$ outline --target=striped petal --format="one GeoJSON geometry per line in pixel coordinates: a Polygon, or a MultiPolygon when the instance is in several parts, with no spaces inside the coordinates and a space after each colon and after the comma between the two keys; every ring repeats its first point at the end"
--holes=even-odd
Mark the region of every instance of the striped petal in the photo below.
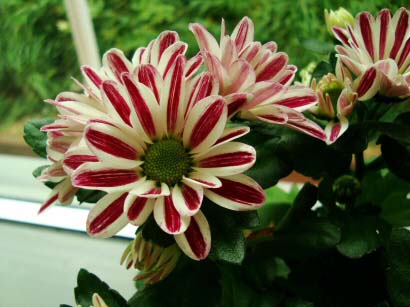
{"type": "Polygon", "coordinates": [[[391,19],[391,15],[389,10],[388,9],[384,9],[379,12],[379,13],[376,20],[376,27],[379,31],[378,32],[380,33],[375,33],[375,38],[377,42],[378,40],[377,56],[378,59],[385,59],[387,56],[386,48],[389,44],[388,40],[389,40],[388,32],[389,30],[389,26],[391,19]]]}
{"type": "Polygon", "coordinates": [[[203,73],[197,78],[191,82],[190,87],[186,94],[188,98],[187,106],[185,112],[185,117],[186,117],[190,109],[199,101],[209,96],[218,94],[218,85],[217,80],[208,72],[203,73]]]}
{"type": "Polygon", "coordinates": [[[248,44],[252,42],[254,38],[254,25],[251,19],[247,17],[244,17],[237,25],[231,35],[232,39],[234,40],[238,50],[240,51],[245,48],[248,44]]]}
{"type": "Polygon", "coordinates": [[[185,232],[174,236],[176,242],[183,252],[189,257],[194,260],[200,260],[205,259],[208,255],[210,251],[211,245],[211,237],[210,228],[208,223],[203,213],[199,211],[196,215],[192,217],[189,226],[185,232]]]}
{"type": "Polygon", "coordinates": [[[183,141],[184,145],[190,147],[192,153],[200,152],[208,148],[218,140],[222,133],[225,127],[227,119],[227,108],[223,99],[219,96],[210,96],[197,103],[189,112],[183,133],[183,141]]]}
{"type": "Polygon", "coordinates": [[[273,79],[285,69],[288,63],[288,57],[286,53],[280,52],[279,53],[275,53],[270,56],[262,65],[259,65],[256,69],[256,80],[257,82],[264,81],[268,81],[273,79]]]}
{"type": "Polygon", "coordinates": [[[139,226],[145,222],[152,212],[154,207],[155,199],[140,197],[132,194],[128,194],[125,201],[124,206],[124,210],[127,217],[130,223],[134,225],[139,226]]]}
{"type": "Polygon", "coordinates": [[[238,60],[234,62],[231,65],[228,70],[228,75],[231,77],[229,85],[225,91],[225,93],[231,93],[244,91],[248,88],[255,83],[256,77],[255,73],[251,65],[247,62],[243,60],[238,60]]]}
{"type": "Polygon", "coordinates": [[[399,52],[403,45],[405,39],[409,37],[408,31],[409,31],[410,22],[409,17],[410,19],[409,13],[406,8],[402,8],[397,11],[392,20],[392,29],[395,29],[393,45],[390,51],[390,58],[397,60],[397,56],[399,55],[399,52]]]}
{"type": "Polygon", "coordinates": [[[253,99],[253,95],[248,93],[233,93],[224,97],[228,110],[228,118],[230,118],[242,109],[253,99]]]}
{"type": "Polygon", "coordinates": [[[87,83],[91,88],[94,93],[98,93],[103,81],[103,76],[94,69],[92,67],[85,65],[81,66],[81,70],[85,79],[87,83]]]}
{"type": "Polygon", "coordinates": [[[112,81],[104,81],[101,88],[102,92],[103,101],[108,108],[109,112],[111,111],[118,120],[122,121],[128,125],[132,127],[131,120],[131,112],[130,103],[126,94],[123,88],[119,86],[116,82],[112,81]]]}
{"type": "Polygon", "coordinates": [[[173,31],[164,31],[159,35],[157,39],[154,40],[152,45],[150,49],[150,63],[156,66],[158,65],[162,56],[168,47],[172,46],[174,44],[178,41],[179,41],[179,37],[177,33],[173,31]]]}
{"type": "Polygon", "coordinates": [[[197,186],[185,184],[181,188],[177,185],[172,188],[172,199],[176,209],[180,215],[185,216],[192,216],[196,214],[200,208],[202,203],[203,195],[203,187],[196,185],[197,186]]]}
{"type": "Polygon", "coordinates": [[[124,84],[126,88],[134,110],[138,119],[139,123],[145,132],[147,136],[151,138],[160,135],[162,131],[160,113],[160,108],[156,100],[154,93],[147,87],[141,83],[135,82],[130,74],[123,74],[122,76],[124,84]]]}
{"type": "Polygon", "coordinates": [[[112,193],[114,194],[109,194],[100,199],[96,204],[90,211],[88,215],[87,222],[87,231],[90,235],[101,238],[107,238],[112,236],[119,232],[123,228],[128,224],[128,220],[124,211],[124,204],[127,197],[127,193],[112,193]]]}
{"type": "Polygon", "coordinates": [[[160,102],[160,93],[162,86],[162,79],[160,74],[156,68],[153,65],[147,64],[143,65],[138,65],[134,71],[134,74],[137,78],[138,81],[146,86],[151,89],[158,103],[160,102]]]}
{"type": "Polygon", "coordinates": [[[64,158],[64,168],[67,172],[67,168],[71,171],[75,170],[83,164],[89,162],[98,162],[98,158],[94,155],[92,155],[89,151],[87,147],[85,150],[76,150],[71,152],[67,152],[67,153],[64,158]]]}
{"type": "Polygon", "coordinates": [[[243,211],[254,210],[262,206],[265,202],[266,197],[263,190],[256,181],[245,175],[241,174],[232,176],[220,178],[222,185],[221,187],[214,189],[209,189],[205,190],[205,196],[217,204],[228,209],[238,211],[243,211]]]}
{"type": "Polygon", "coordinates": [[[327,140],[326,143],[328,144],[332,144],[348,129],[349,123],[346,117],[341,117],[340,116],[339,121],[332,121],[328,123],[325,129],[325,132],[327,136],[327,140]]]}
{"type": "Polygon", "coordinates": [[[247,134],[250,130],[250,128],[245,126],[240,126],[236,127],[233,127],[225,128],[222,134],[218,140],[216,142],[214,146],[224,144],[247,134]]]}
{"type": "Polygon", "coordinates": [[[121,83],[123,82],[121,74],[130,72],[131,68],[131,64],[127,59],[122,51],[114,48],[107,51],[103,56],[103,64],[106,69],[107,73],[114,79],[121,83]]]}
{"type": "Polygon", "coordinates": [[[197,185],[201,186],[205,188],[217,188],[221,186],[221,182],[217,177],[205,172],[201,171],[194,171],[189,174],[189,177],[185,177],[183,178],[183,182],[189,185],[197,185]]]}
{"type": "Polygon", "coordinates": [[[191,23],[189,26],[190,31],[192,31],[196,39],[200,49],[202,52],[207,51],[213,54],[218,58],[220,59],[221,57],[221,52],[218,44],[216,40],[201,24],[197,23],[191,23]]]}
{"type": "Polygon", "coordinates": [[[222,54],[221,62],[223,66],[227,67],[231,66],[232,63],[238,59],[238,53],[234,40],[232,39],[228,36],[224,36],[221,40],[221,56],[222,54]]]}
{"type": "Polygon", "coordinates": [[[368,69],[353,82],[353,87],[357,93],[359,101],[364,101],[369,99],[376,95],[380,87],[380,79],[378,71],[375,67],[371,67],[368,69]]]}
{"type": "Polygon", "coordinates": [[[212,149],[205,154],[193,158],[198,161],[196,168],[201,169],[216,176],[228,176],[241,173],[249,169],[254,163],[256,159],[256,150],[251,146],[237,142],[230,142],[216,147],[212,149]]]}
{"type": "Polygon", "coordinates": [[[185,53],[187,49],[187,44],[182,42],[178,41],[165,50],[162,56],[157,68],[163,78],[167,76],[171,69],[175,64],[175,63],[179,56],[183,56],[185,53]]]}
{"type": "Polygon", "coordinates": [[[187,228],[189,224],[191,218],[186,216],[181,216],[176,209],[173,201],[172,196],[164,196],[156,199],[154,207],[154,217],[157,223],[162,230],[170,234],[179,234],[184,232],[187,228]]]}
{"type": "Polygon", "coordinates": [[[291,108],[296,111],[302,112],[309,109],[318,103],[318,98],[314,90],[303,86],[291,86],[280,98],[274,101],[275,104],[291,108]]]}
{"type": "Polygon", "coordinates": [[[139,184],[140,177],[137,170],[132,168],[128,169],[110,168],[98,162],[94,163],[86,163],[79,167],[72,175],[72,181],[73,185],[79,187],[87,189],[99,189],[108,192],[123,191],[127,191],[135,187],[139,184]]]}
{"type": "Polygon", "coordinates": [[[141,146],[122,129],[112,125],[98,122],[96,123],[90,123],[85,130],[85,139],[89,147],[92,151],[101,161],[105,161],[115,163],[123,162],[124,164],[128,164],[129,168],[135,167],[138,165],[139,153],[142,152],[141,146]]]}
{"type": "Polygon", "coordinates": [[[208,70],[218,81],[219,83],[219,87],[221,92],[225,91],[225,87],[229,86],[229,76],[225,68],[221,62],[217,57],[212,54],[207,52],[206,54],[205,52],[205,63],[208,70]]]}
{"type": "Polygon", "coordinates": [[[162,90],[161,97],[161,104],[163,111],[166,115],[166,125],[168,133],[178,133],[181,131],[186,107],[184,103],[185,80],[184,76],[185,56],[178,56],[178,57],[170,71],[167,75],[164,81],[164,86],[162,90]]]}
{"type": "Polygon", "coordinates": [[[203,63],[204,61],[202,54],[198,53],[197,55],[193,57],[188,60],[185,66],[185,77],[188,78],[192,77],[199,69],[203,63]]]}
{"type": "Polygon", "coordinates": [[[288,117],[287,112],[284,111],[281,107],[274,105],[263,105],[261,106],[253,109],[248,113],[244,113],[241,117],[252,119],[254,119],[254,117],[259,120],[272,124],[284,124],[288,121],[288,117]]]}
{"type": "Polygon", "coordinates": [[[265,81],[263,82],[258,82],[247,90],[253,95],[253,99],[248,102],[244,107],[246,109],[251,109],[257,106],[270,104],[280,99],[280,98],[286,90],[286,87],[276,82],[265,81]]]}
{"type": "Polygon", "coordinates": [[[282,108],[287,114],[288,120],[285,125],[293,129],[322,140],[326,140],[326,135],[323,129],[319,125],[312,121],[306,118],[303,114],[288,108],[282,107],[282,108]]]}

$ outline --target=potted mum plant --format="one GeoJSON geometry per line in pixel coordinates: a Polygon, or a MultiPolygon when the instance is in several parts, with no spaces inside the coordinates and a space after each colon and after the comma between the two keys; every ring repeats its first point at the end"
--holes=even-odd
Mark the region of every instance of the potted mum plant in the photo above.
{"type": "Polygon", "coordinates": [[[326,12],[326,22],[335,39],[335,51],[320,63],[314,63],[304,70],[302,82],[294,82],[298,70],[272,40],[264,44],[254,40],[254,23],[245,16],[229,34],[222,20],[220,41],[200,24],[194,23],[189,25],[201,51],[191,59],[185,55],[188,47],[174,31],[165,31],[146,46],[138,48],[130,61],[119,49],[111,49],[104,54],[102,68],[81,67],[85,82],[75,81],[83,92],[63,92],[47,102],[57,107],[59,119],[32,120],[25,125],[25,139],[37,154],[48,159],[49,164],[34,171],[34,175],[52,189],[50,195],[40,209],[41,213],[57,202],[67,206],[75,197],[81,202],[95,203],[89,213],[86,228],[89,235],[101,238],[111,237],[128,224],[137,225],[135,236],[123,253],[121,262],[128,269],[136,269],[136,295],[126,299],[86,269],[80,269],[75,296],[77,305],[98,307],[155,306],[361,306],[410,306],[410,232],[407,228],[410,224],[410,11],[402,8],[395,12],[384,9],[375,16],[363,11],[354,18],[345,10],[326,12]],[[285,190],[276,185],[293,171],[305,176],[305,182],[285,190]]]}

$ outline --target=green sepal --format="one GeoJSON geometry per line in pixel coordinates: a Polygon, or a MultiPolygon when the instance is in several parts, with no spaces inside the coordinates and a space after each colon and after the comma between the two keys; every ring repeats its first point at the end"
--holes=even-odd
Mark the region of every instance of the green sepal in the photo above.
{"type": "Polygon", "coordinates": [[[35,153],[41,157],[46,159],[47,157],[46,146],[47,148],[47,133],[40,131],[41,127],[48,124],[54,122],[54,119],[47,118],[43,119],[35,119],[27,121],[24,126],[24,134],[23,136],[25,141],[31,148],[35,153]]]}

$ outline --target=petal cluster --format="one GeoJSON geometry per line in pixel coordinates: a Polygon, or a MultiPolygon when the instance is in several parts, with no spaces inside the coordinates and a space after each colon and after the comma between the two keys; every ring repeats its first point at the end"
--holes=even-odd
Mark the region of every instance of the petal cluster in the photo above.
{"type": "Polygon", "coordinates": [[[202,25],[195,23],[190,25],[190,29],[194,33],[203,55],[207,69],[217,78],[219,85],[219,94],[225,97],[228,108],[228,117],[238,114],[245,119],[259,120],[273,124],[285,125],[325,141],[326,136],[323,130],[315,123],[309,120],[301,113],[317,104],[318,100],[314,91],[304,86],[291,86],[297,69],[294,65],[289,65],[288,55],[283,52],[278,52],[276,43],[272,41],[262,45],[259,41],[254,41],[254,24],[248,17],[244,17],[235,28],[231,35],[226,34],[224,21],[222,22],[221,37],[219,44],[216,40],[202,25]]]}
{"type": "Polygon", "coordinates": [[[392,16],[388,9],[381,10],[375,18],[369,12],[363,12],[357,15],[353,27],[347,24],[346,27],[333,27],[334,36],[343,44],[336,47],[338,55],[342,62],[350,71],[354,76],[355,82],[361,84],[360,91],[368,93],[362,96],[362,100],[369,99],[378,93],[384,96],[393,97],[406,97],[410,96],[410,11],[402,7],[392,16]]]}

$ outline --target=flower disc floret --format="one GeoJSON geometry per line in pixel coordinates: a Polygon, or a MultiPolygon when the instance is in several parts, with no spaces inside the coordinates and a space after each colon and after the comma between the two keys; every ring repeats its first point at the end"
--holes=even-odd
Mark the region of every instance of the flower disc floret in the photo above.
{"type": "Polygon", "coordinates": [[[183,176],[187,176],[191,170],[192,162],[192,158],[181,142],[175,139],[164,139],[150,145],[147,150],[144,157],[144,164],[141,166],[147,178],[156,181],[158,184],[165,183],[169,186],[173,186],[181,182],[183,176]]]}

